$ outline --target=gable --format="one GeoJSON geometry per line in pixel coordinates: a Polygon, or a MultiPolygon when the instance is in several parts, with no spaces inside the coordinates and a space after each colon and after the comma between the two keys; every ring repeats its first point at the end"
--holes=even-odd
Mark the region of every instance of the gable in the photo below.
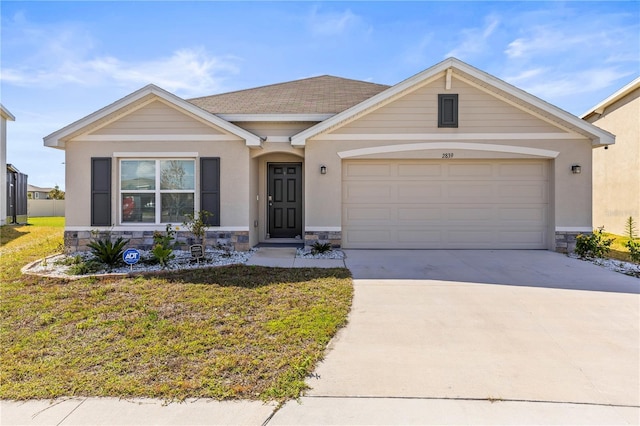
{"type": "Polygon", "coordinates": [[[443,76],[420,88],[377,109],[370,113],[334,130],[332,134],[355,134],[360,133],[387,134],[452,133],[554,133],[566,131],[554,125],[469,84],[453,77],[449,90],[445,89],[445,77],[443,76]],[[438,94],[459,94],[459,128],[438,128],[438,94]]]}
{"type": "Polygon", "coordinates": [[[155,135],[217,135],[228,134],[220,129],[193,117],[159,100],[155,100],[134,111],[111,122],[109,122],[101,127],[88,133],[88,135],[142,135],[146,134],[155,135]]]}
{"type": "MultiPolygon", "coordinates": [[[[613,144],[616,139],[613,135],[586,122],[573,115],[503,81],[454,58],[449,58],[436,65],[401,82],[378,94],[291,137],[292,146],[303,147],[308,139],[338,138],[340,134],[337,130],[376,111],[433,83],[439,81],[443,90],[450,90],[452,82],[462,80],[471,86],[539,119],[563,130],[562,132],[537,131],[529,136],[542,135],[546,138],[557,136],[562,139],[568,136],[589,139],[593,147],[613,144]]],[[[428,134],[423,132],[412,134],[409,138],[423,139],[424,136],[432,137],[447,134],[443,132],[428,134]]],[[[451,135],[460,135],[468,137],[475,133],[462,131],[458,128],[451,130],[451,135]]],[[[484,133],[483,137],[493,134],[501,137],[501,133],[484,133]]],[[[389,135],[403,136],[403,133],[394,133],[389,135]]]]}

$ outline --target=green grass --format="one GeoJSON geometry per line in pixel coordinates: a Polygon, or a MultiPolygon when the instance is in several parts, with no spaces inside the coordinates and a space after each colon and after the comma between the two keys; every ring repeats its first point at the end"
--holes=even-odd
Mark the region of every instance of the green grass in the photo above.
{"type": "Polygon", "coordinates": [[[608,258],[634,263],[631,259],[628,248],[627,249],[626,244],[630,239],[627,237],[603,232],[603,236],[614,240],[607,255],[608,258]]]}
{"type": "Polygon", "coordinates": [[[246,399],[283,400],[297,397],[305,387],[304,380],[321,358],[330,339],[346,322],[353,291],[350,275],[347,269],[290,269],[236,266],[166,273],[162,275],[121,279],[86,278],[70,281],[20,275],[20,267],[28,262],[57,252],[62,241],[62,225],[46,220],[47,226],[3,227],[0,254],[1,299],[0,312],[0,399],[52,398],[66,396],[150,397],[173,400],[195,397],[223,399],[246,399]]]}

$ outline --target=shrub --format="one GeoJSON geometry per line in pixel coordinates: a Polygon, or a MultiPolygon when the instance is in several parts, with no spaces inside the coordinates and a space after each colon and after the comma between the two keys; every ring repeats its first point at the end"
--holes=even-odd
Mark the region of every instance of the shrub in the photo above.
{"type": "Polygon", "coordinates": [[[332,248],[330,243],[324,243],[316,242],[312,245],[311,252],[313,254],[321,254],[329,252],[332,248]]]}
{"type": "Polygon", "coordinates": [[[99,271],[103,269],[103,265],[99,262],[95,260],[84,261],[80,260],[79,262],[75,263],[68,269],[67,273],[71,275],[84,275],[94,273],[99,271]]]}
{"type": "Polygon", "coordinates": [[[582,234],[578,235],[576,242],[576,247],[575,252],[582,258],[601,258],[609,252],[613,239],[610,239],[603,236],[603,228],[599,228],[589,235],[584,235],[582,234]]]}
{"type": "Polygon", "coordinates": [[[151,251],[153,259],[160,264],[163,268],[167,267],[169,261],[175,257],[173,251],[175,247],[174,240],[175,232],[170,224],[167,224],[165,234],[156,231],[153,236],[154,244],[152,251],[151,251]]]}
{"type": "Polygon", "coordinates": [[[640,263],[640,241],[630,240],[624,245],[628,248],[630,257],[632,261],[636,263],[640,263]]]}
{"type": "Polygon", "coordinates": [[[205,242],[205,233],[209,226],[207,223],[209,217],[214,215],[210,212],[205,210],[201,210],[194,214],[188,214],[184,217],[188,218],[182,223],[203,246],[205,242]]]}
{"type": "Polygon", "coordinates": [[[92,254],[101,262],[109,266],[114,266],[121,262],[122,262],[122,255],[124,251],[124,248],[130,241],[119,236],[115,241],[112,241],[110,232],[101,238],[97,238],[94,234],[94,239],[87,245],[91,250],[92,254]]]}

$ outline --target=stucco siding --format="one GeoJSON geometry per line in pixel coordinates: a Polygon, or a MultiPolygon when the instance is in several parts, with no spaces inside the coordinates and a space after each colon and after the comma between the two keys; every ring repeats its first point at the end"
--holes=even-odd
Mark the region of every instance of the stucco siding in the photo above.
{"type": "Polygon", "coordinates": [[[275,136],[290,137],[316,124],[316,122],[234,122],[234,124],[254,134],[263,138],[271,136],[275,136]]]}
{"type": "Polygon", "coordinates": [[[336,130],[334,134],[373,133],[424,133],[438,131],[444,134],[464,132],[477,133],[504,133],[561,132],[559,128],[544,121],[460,80],[454,78],[451,90],[445,90],[445,81],[443,77],[352,122],[336,130]],[[459,128],[439,129],[437,104],[438,94],[459,94],[459,128]]]}
{"type": "MultiPolygon", "coordinates": [[[[249,211],[247,204],[250,189],[249,174],[250,161],[249,150],[242,142],[234,141],[197,142],[185,140],[178,144],[167,142],[141,142],[131,143],[114,141],[106,143],[67,142],[65,163],[74,165],[72,173],[66,173],[66,198],[67,202],[66,227],[90,227],[90,208],[89,197],[90,193],[91,157],[113,157],[112,168],[112,219],[115,226],[122,226],[118,223],[119,213],[119,158],[113,156],[116,152],[133,152],[141,154],[135,158],[156,158],[158,152],[175,152],[196,153],[195,159],[202,157],[220,157],[221,177],[221,227],[247,227],[249,222],[249,211]]],[[[196,206],[199,205],[199,165],[196,160],[196,206]]],[[[125,227],[142,227],[138,225],[121,225],[125,227]]]]}
{"type": "Polygon", "coordinates": [[[124,135],[159,134],[223,134],[223,132],[208,125],[160,101],[155,101],[90,133],[93,135],[124,135]]]}
{"type": "Polygon", "coordinates": [[[600,148],[593,150],[593,227],[604,227],[606,231],[621,235],[625,235],[625,222],[629,216],[633,217],[636,221],[640,220],[640,90],[636,90],[627,96],[607,107],[602,115],[594,114],[587,120],[595,125],[616,135],[616,143],[606,149],[600,148]]]}

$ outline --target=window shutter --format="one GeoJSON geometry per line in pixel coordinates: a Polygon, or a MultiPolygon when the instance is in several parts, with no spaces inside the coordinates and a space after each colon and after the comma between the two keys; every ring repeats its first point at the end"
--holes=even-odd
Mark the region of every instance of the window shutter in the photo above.
{"type": "Polygon", "coordinates": [[[458,128],[458,94],[438,94],[438,127],[458,128]]]}
{"type": "Polygon", "coordinates": [[[91,226],[110,226],[113,224],[111,218],[111,158],[107,157],[95,157],[91,159],[91,226]]]}
{"type": "Polygon", "coordinates": [[[201,178],[200,187],[200,209],[208,211],[214,215],[208,217],[207,224],[211,226],[220,226],[220,158],[214,157],[208,158],[201,158],[200,165],[200,174],[201,178]]]}

